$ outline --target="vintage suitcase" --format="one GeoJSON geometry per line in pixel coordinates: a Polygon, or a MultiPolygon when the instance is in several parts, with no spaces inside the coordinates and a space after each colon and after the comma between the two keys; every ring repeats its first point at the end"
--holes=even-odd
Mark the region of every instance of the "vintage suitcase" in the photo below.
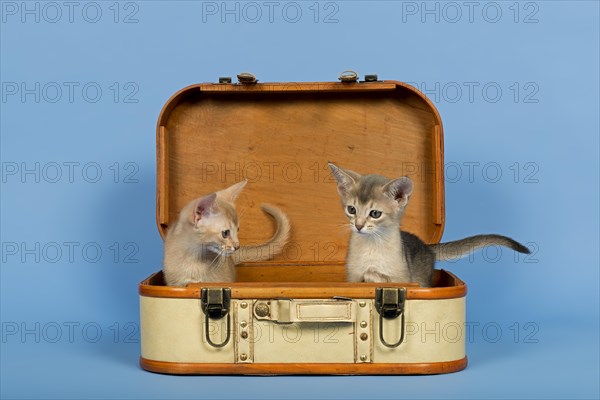
{"type": "Polygon", "coordinates": [[[402,226],[429,242],[439,242],[444,224],[443,141],[441,118],[433,104],[415,88],[397,81],[378,81],[375,76],[362,81],[311,83],[258,83],[246,75],[237,83],[207,83],[190,86],[174,94],[162,109],[157,126],[157,224],[162,237],[183,206],[192,199],[245,179],[249,182],[237,202],[242,245],[267,241],[274,229],[273,223],[258,207],[265,202],[277,205],[287,213],[294,229],[289,244],[270,261],[239,265],[237,283],[201,283],[182,288],[166,287],[160,271],[140,283],[141,367],[149,371],[173,374],[437,374],[463,370],[467,364],[465,352],[465,283],[447,271],[436,271],[433,288],[422,288],[410,283],[346,283],[344,263],[349,232],[327,161],[364,173],[377,173],[390,177],[409,175],[416,184],[402,226]]]}

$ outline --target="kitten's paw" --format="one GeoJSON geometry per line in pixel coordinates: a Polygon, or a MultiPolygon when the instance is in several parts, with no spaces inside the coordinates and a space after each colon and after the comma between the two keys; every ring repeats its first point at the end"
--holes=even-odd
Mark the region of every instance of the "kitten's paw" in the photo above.
{"type": "Polygon", "coordinates": [[[363,277],[363,282],[384,283],[391,282],[391,278],[388,276],[384,274],[378,272],[372,271],[367,271],[363,277]]]}

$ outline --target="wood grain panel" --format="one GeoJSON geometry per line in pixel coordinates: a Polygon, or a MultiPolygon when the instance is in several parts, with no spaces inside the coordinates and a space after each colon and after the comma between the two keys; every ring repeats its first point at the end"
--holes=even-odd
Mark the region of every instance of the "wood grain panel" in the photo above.
{"type": "Polygon", "coordinates": [[[159,182],[158,202],[160,210],[158,217],[161,234],[169,227],[165,220],[173,221],[182,207],[192,199],[224,188],[243,179],[250,180],[237,202],[241,224],[240,239],[243,244],[259,243],[268,239],[274,230],[273,222],[259,210],[260,203],[273,203],[288,213],[293,226],[291,241],[281,254],[272,259],[272,264],[298,264],[343,263],[346,254],[349,229],[327,163],[332,161],[363,174],[376,173],[392,178],[408,175],[415,181],[415,188],[402,225],[426,241],[439,242],[443,227],[443,193],[436,181],[442,167],[435,140],[441,140],[441,122],[434,106],[413,89],[397,82],[386,81],[374,84],[304,83],[241,85],[196,85],[180,92],[167,103],[159,120],[159,165],[165,168],[159,182]]]}

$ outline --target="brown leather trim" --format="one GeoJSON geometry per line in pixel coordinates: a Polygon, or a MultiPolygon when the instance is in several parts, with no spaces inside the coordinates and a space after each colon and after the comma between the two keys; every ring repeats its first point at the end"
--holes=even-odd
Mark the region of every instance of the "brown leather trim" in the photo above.
{"type": "MultiPolygon", "coordinates": [[[[358,92],[381,91],[391,91],[397,89],[397,81],[386,80],[377,82],[369,82],[368,84],[360,83],[322,82],[275,82],[261,83],[254,85],[226,84],[203,83],[199,85],[200,91],[208,93],[237,93],[284,92],[342,92],[351,91],[358,92]]],[[[417,89],[410,86],[410,90],[414,91],[417,89]]],[[[401,85],[407,87],[402,82],[401,85]]],[[[421,97],[424,95],[417,93],[421,97]]]]}
{"type": "MultiPolygon", "coordinates": [[[[169,180],[167,157],[169,153],[167,136],[168,134],[166,126],[159,126],[157,133],[157,221],[160,227],[167,225],[169,222],[168,196],[169,180]]],[[[160,231],[163,235],[164,233],[162,229],[160,231]]]]}
{"type": "Polygon", "coordinates": [[[439,237],[434,237],[431,242],[437,243],[441,238],[445,221],[445,200],[444,195],[445,191],[444,184],[444,162],[443,158],[444,154],[442,134],[442,129],[441,125],[434,125],[432,132],[433,138],[433,157],[435,165],[434,169],[438,175],[435,176],[435,194],[434,223],[439,226],[439,237]]]}
{"type": "Polygon", "coordinates": [[[399,283],[374,283],[324,282],[320,283],[308,282],[303,283],[255,282],[211,283],[192,284],[185,288],[164,286],[161,272],[156,273],[140,283],[139,292],[140,296],[170,298],[188,298],[199,299],[201,287],[230,287],[232,298],[244,298],[263,299],[283,297],[299,299],[314,298],[330,298],[336,296],[355,298],[374,298],[375,287],[407,287],[407,299],[428,299],[432,300],[458,298],[466,296],[467,288],[464,282],[448,271],[440,270],[436,275],[436,287],[430,288],[422,288],[413,284],[399,283]]]}
{"type": "Polygon", "coordinates": [[[153,372],[168,374],[187,375],[197,374],[218,375],[402,375],[417,374],[422,375],[451,373],[465,369],[468,362],[466,357],[454,361],[423,363],[374,363],[354,364],[332,363],[328,364],[320,363],[256,363],[252,364],[196,363],[189,363],[167,362],[150,360],[140,357],[140,365],[143,369],[153,372]]]}
{"type": "Polygon", "coordinates": [[[162,108],[157,122],[156,131],[157,179],[156,204],[156,220],[159,232],[163,240],[166,238],[166,228],[168,224],[168,201],[167,194],[168,186],[162,186],[168,183],[168,167],[166,163],[166,158],[168,150],[166,147],[168,133],[166,129],[166,122],[171,112],[182,98],[191,92],[198,91],[201,85],[195,84],[181,89],[171,96],[162,108]]]}

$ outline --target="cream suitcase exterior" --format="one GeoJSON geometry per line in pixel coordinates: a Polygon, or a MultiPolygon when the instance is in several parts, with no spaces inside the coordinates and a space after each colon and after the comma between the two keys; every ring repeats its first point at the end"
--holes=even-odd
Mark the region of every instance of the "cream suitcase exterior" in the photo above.
{"type": "Polygon", "coordinates": [[[281,207],[288,215],[293,227],[291,242],[269,262],[240,264],[236,283],[203,283],[181,288],[165,286],[161,271],[140,283],[141,367],[150,371],[174,374],[433,374],[457,371],[466,368],[465,341],[465,283],[447,271],[436,271],[433,288],[422,288],[410,283],[375,284],[345,282],[344,258],[347,251],[347,233],[339,230],[345,219],[326,162],[330,160],[362,173],[377,173],[390,177],[409,175],[416,184],[402,227],[429,242],[439,242],[444,224],[443,141],[441,118],[432,103],[415,88],[397,81],[285,83],[258,83],[243,79],[243,83],[197,84],[176,93],[163,108],[157,125],[157,223],[163,236],[183,205],[192,199],[245,179],[250,181],[236,205],[241,215],[241,244],[264,242],[270,235],[270,222],[258,209],[264,201],[281,207]]]}

